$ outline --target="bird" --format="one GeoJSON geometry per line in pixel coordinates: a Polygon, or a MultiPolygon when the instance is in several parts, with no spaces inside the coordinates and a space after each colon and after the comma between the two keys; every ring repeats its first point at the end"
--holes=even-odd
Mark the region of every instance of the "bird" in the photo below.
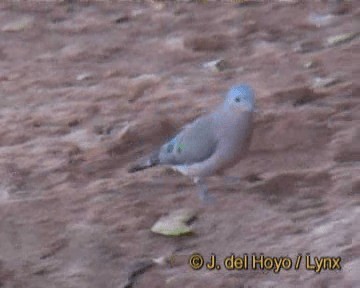
{"type": "Polygon", "coordinates": [[[209,176],[223,175],[224,171],[236,165],[247,153],[253,133],[253,118],[255,107],[255,93],[253,89],[249,84],[242,83],[230,87],[222,103],[212,111],[199,117],[192,122],[186,125],[173,137],[145,158],[141,163],[137,163],[129,168],[127,172],[132,173],[156,166],[168,166],[186,176],[190,177],[199,188],[199,198],[204,202],[213,202],[214,198],[209,195],[206,180],[209,176]]]}

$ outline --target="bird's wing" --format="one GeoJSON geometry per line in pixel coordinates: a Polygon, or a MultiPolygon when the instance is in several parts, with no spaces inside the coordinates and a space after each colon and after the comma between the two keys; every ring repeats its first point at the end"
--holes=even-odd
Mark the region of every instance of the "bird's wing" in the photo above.
{"type": "Polygon", "coordinates": [[[181,132],[168,142],[161,147],[158,156],[159,160],[159,164],[176,165],[188,165],[204,161],[212,155],[216,149],[218,142],[216,138],[215,128],[212,115],[210,114],[199,118],[193,122],[185,126],[181,132]]]}

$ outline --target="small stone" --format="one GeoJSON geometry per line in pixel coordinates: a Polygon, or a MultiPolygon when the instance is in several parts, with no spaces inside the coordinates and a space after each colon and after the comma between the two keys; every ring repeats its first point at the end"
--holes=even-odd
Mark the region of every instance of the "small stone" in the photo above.
{"type": "Polygon", "coordinates": [[[72,60],[78,59],[84,57],[86,54],[87,49],[86,46],[80,43],[72,43],[74,44],[70,44],[64,47],[60,50],[60,54],[63,58],[67,59],[72,60]]]}
{"type": "Polygon", "coordinates": [[[314,77],[313,86],[315,88],[321,88],[328,87],[334,85],[339,82],[340,82],[340,79],[333,77],[321,78],[323,77],[316,77],[315,79],[314,77]]]}
{"type": "Polygon", "coordinates": [[[314,62],[312,61],[308,61],[310,62],[306,62],[304,65],[304,68],[310,69],[308,68],[313,68],[314,64],[314,62]]]}
{"type": "Polygon", "coordinates": [[[348,33],[340,34],[337,35],[328,37],[326,41],[327,46],[334,46],[342,44],[350,41],[356,38],[360,33],[352,32],[348,33]]]}
{"type": "Polygon", "coordinates": [[[89,73],[85,73],[87,72],[80,74],[76,77],[77,82],[78,81],[88,80],[92,78],[93,78],[93,74],[89,73]]]}
{"type": "Polygon", "coordinates": [[[128,91],[129,95],[129,101],[131,102],[135,101],[142,96],[147,89],[154,86],[160,82],[161,79],[162,78],[154,74],[144,74],[130,80],[128,91]]]}
{"type": "Polygon", "coordinates": [[[119,16],[115,18],[114,22],[118,24],[124,23],[129,21],[130,19],[129,15],[125,15],[125,14],[123,15],[119,15],[119,16]]]}
{"type": "Polygon", "coordinates": [[[204,64],[203,63],[203,67],[212,70],[210,71],[219,72],[225,70],[227,68],[227,64],[225,60],[223,59],[219,59],[215,60],[208,62],[204,64]]]}
{"type": "Polygon", "coordinates": [[[303,66],[304,68],[309,69],[317,67],[320,65],[320,62],[316,60],[309,60],[309,61],[304,63],[303,66]]]}
{"type": "Polygon", "coordinates": [[[154,258],[153,261],[154,263],[162,266],[166,265],[168,261],[168,257],[164,256],[160,256],[162,257],[154,258]]]}

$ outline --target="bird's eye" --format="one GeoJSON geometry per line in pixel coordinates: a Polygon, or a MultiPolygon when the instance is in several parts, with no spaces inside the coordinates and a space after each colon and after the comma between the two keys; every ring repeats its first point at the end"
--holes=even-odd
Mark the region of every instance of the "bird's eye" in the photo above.
{"type": "Polygon", "coordinates": [[[240,97],[236,97],[235,100],[235,102],[240,102],[241,100],[241,98],[240,97]]]}

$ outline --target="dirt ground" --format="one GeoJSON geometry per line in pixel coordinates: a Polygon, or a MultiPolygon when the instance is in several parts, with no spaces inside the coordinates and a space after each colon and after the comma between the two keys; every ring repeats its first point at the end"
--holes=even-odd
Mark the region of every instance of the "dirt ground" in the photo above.
{"type": "Polygon", "coordinates": [[[359,193],[360,189],[359,26],[360,5],[357,1],[134,1],[0,1],[0,288],[17,288],[211,287],[360,287],[359,193]],[[164,168],[156,168],[133,174],[126,173],[130,164],[150,152],[185,123],[210,110],[219,103],[229,87],[245,81],[254,87],[258,109],[255,119],[255,128],[248,156],[228,172],[227,176],[240,177],[241,181],[230,181],[218,176],[209,181],[210,191],[217,201],[212,205],[205,205],[199,201],[196,188],[190,180],[164,168]],[[207,261],[214,252],[219,262],[230,254],[271,257],[289,257],[294,263],[299,253],[303,256],[300,268],[282,269],[278,274],[270,269],[226,270],[193,270],[188,263],[189,256],[196,252],[202,254],[207,261]],[[152,233],[150,228],[162,216],[181,208],[196,209],[197,219],[191,224],[194,234],[180,237],[168,237],[152,233]],[[325,270],[318,273],[305,268],[306,252],[313,265],[315,257],[341,257],[341,269],[325,270]],[[219,59],[220,65],[205,64],[219,59]]]}

